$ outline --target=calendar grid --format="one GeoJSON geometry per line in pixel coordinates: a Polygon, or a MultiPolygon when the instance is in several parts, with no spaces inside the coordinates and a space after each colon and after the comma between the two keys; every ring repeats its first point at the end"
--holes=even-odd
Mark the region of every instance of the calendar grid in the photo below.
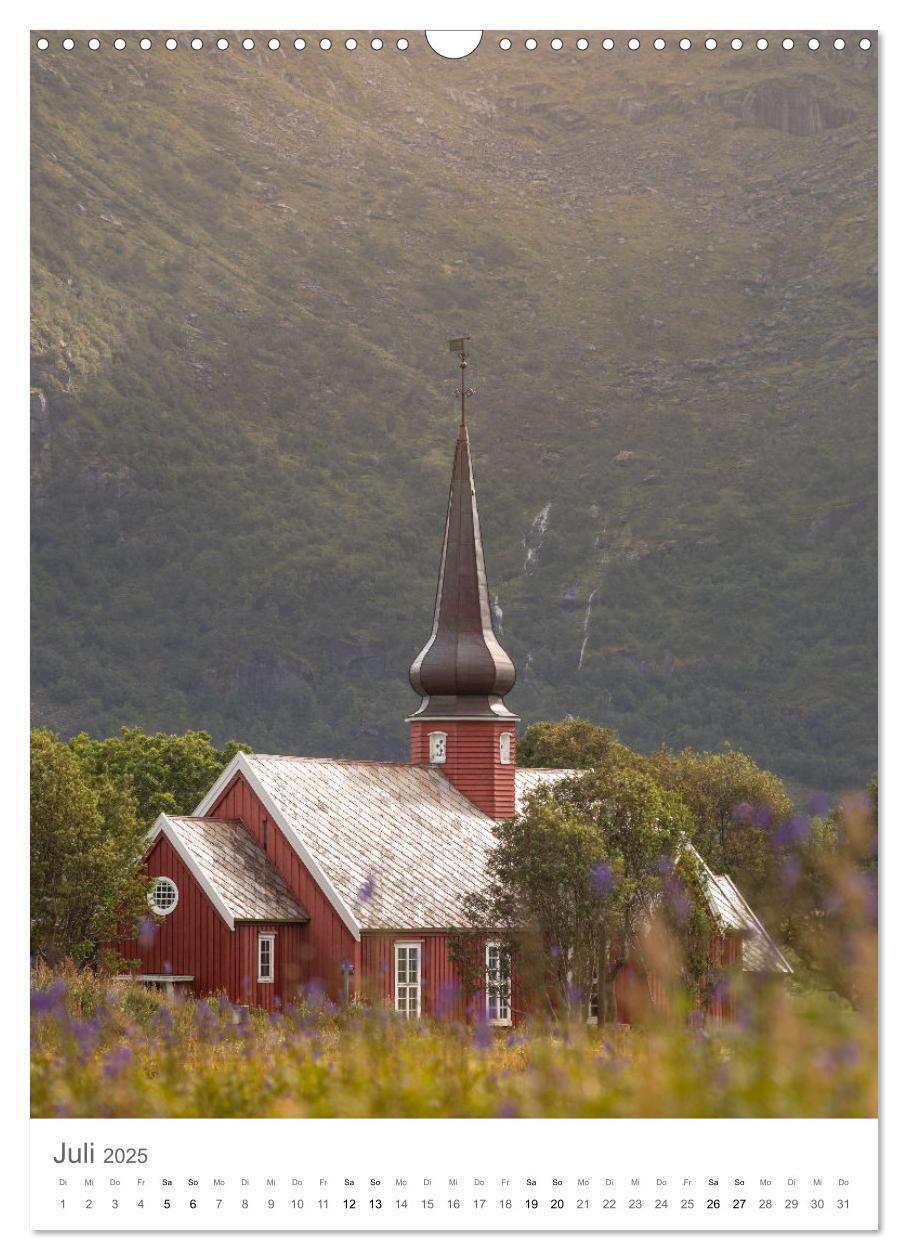
{"type": "Polygon", "coordinates": [[[868,1230],[877,1228],[877,1124],[876,1120],[780,1121],[532,1121],[487,1121],[168,1121],[64,1121],[32,1121],[32,1228],[39,1230],[464,1230],[825,1230],[868,1230]]]}

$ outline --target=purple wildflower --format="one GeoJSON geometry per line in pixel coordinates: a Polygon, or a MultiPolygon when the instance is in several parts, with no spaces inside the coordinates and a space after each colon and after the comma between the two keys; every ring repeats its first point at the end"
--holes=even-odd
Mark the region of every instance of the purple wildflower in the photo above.
{"type": "Polygon", "coordinates": [[[64,1002],[66,990],[65,983],[61,980],[57,980],[46,990],[32,990],[30,999],[32,1011],[36,1013],[48,1012],[60,1008],[64,1002]]]}
{"type": "Polygon", "coordinates": [[[454,1014],[461,992],[460,984],[446,979],[440,986],[437,999],[436,1013],[442,1017],[454,1014]]]}
{"type": "MultiPolygon", "coordinates": [[[[584,1001],[586,994],[584,990],[576,984],[570,983],[567,987],[567,994],[569,1002],[573,1005],[579,1005],[584,1001]]],[[[569,1035],[565,1031],[565,1041],[569,1035]]]]}
{"type": "Polygon", "coordinates": [[[812,794],[808,803],[808,813],[813,816],[825,817],[829,812],[831,805],[831,798],[829,794],[823,791],[819,791],[812,794]]]}
{"type": "Polygon", "coordinates": [[[774,816],[772,808],[768,805],[764,804],[754,811],[754,820],[760,829],[767,830],[771,824],[774,816]]]}
{"type": "Polygon", "coordinates": [[[149,917],[144,917],[141,921],[138,932],[138,942],[141,947],[146,948],[150,947],[154,942],[158,929],[158,925],[149,917]]]}
{"type": "Polygon", "coordinates": [[[501,1118],[514,1118],[517,1114],[516,1102],[506,1099],[500,1102],[498,1109],[498,1116],[501,1118]]]}
{"type": "Polygon", "coordinates": [[[615,883],[615,877],[611,867],[606,861],[599,861],[592,867],[590,878],[591,889],[594,896],[604,898],[610,893],[615,883]]]}
{"type": "Polygon", "coordinates": [[[473,1033],[473,1041],[474,1045],[481,1049],[486,1049],[492,1046],[493,1042],[493,1037],[490,1025],[485,1018],[479,1018],[474,1026],[473,1033]]]}
{"type": "Polygon", "coordinates": [[[103,1069],[103,1074],[106,1079],[113,1080],[130,1065],[133,1056],[131,1050],[125,1046],[119,1046],[113,1050],[106,1060],[103,1069]]]}
{"type": "Polygon", "coordinates": [[[791,820],[790,825],[790,830],[791,838],[796,842],[800,842],[806,839],[809,835],[811,826],[809,817],[805,815],[800,815],[791,820]]]}
{"type": "Polygon", "coordinates": [[[100,1035],[100,1022],[93,1018],[82,1020],[73,1018],[68,1021],[69,1030],[78,1044],[80,1058],[83,1063],[87,1061],[95,1049],[100,1035]]]}
{"type": "Polygon", "coordinates": [[[801,876],[802,868],[801,863],[797,856],[790,854],[785,856],[781,864],[781,878],[784,886],[788,889],[794,888],[801,876]]]}

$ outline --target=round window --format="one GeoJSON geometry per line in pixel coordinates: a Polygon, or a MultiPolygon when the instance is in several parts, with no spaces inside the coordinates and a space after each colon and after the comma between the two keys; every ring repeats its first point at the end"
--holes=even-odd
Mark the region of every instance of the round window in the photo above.
{"type": "Polygon", "coordinates": [[[174,910],[178,902],[179,895],[177,886],[172,880],[166,877],[158,877],[148,896],[149,903],[153,911],[160,915],[168,915],[174,910]]]}

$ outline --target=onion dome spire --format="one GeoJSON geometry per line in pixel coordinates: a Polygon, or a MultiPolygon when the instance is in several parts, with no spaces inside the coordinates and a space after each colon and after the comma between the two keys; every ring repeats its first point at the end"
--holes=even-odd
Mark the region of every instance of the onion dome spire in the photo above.
{"type": "Polygon", "coordinates": [[[411,719],[454,717],[497,719],[514,717],[502,700],[516,682],[515,666],[496,638],[492,622],[464,401],[474,393],[464,385],[467,360],[464,337],[449,342],[450,350],[459,354],[461,421],[456,443],[431,637],[410,667],[411,686],[425,698],[411,719]]]}

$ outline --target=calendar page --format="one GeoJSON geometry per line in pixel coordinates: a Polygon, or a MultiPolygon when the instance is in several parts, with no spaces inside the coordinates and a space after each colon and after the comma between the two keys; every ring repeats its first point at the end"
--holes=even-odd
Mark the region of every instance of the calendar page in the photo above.
{"type": "Polygon", "coordinates": [[[29,31],[31,117],[31,1227],[33,1231],[868,1231],[877,1229],[877,31],[756,27],[730,7],[723,29],[579,26],[434,31],[369,19],[376,29],[204,24],[183,29],[59,23],[29,31]]]}

